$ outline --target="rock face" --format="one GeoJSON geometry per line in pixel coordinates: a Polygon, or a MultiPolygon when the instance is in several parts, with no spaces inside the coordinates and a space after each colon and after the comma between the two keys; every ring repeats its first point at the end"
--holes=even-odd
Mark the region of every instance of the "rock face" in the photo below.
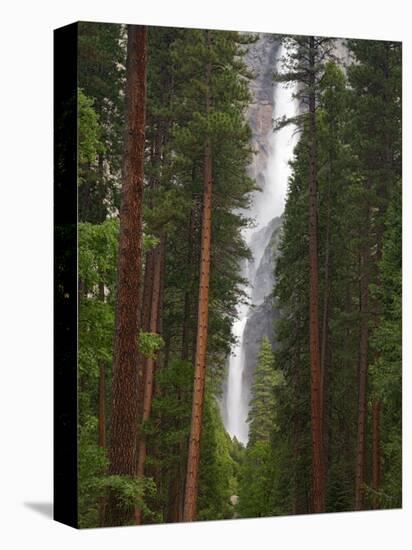
{"type": "Polygon", "coordinates": [[[256,152],[253,162],[250,168],[250,176],[257,182],[259,186],[264,187],[264,172],[266,167],[270,149],[269,138],[273,126],[272,122],[274,102],[273,85],[273,76],[279,44],[271,34],[261,34],[259,39],[255,44],[251,45],[249,51],[245,57],[245,61],[248,67],[256,76],[250,83],[250,89],[252,96],[252,102],[249,107],[246,116],[252,130],[252,145],[256,152]]]}
{"type": "Polygon", "coordinates": [[[261,304],[268,295],[272,293],[274,282],[274,275],[273,268],[279,242],[280,234],[280,230],[282,223],[282,218],[277,217],[270,221],[268,225],[253,235],[250,245],[251,250],[263,250],[263,255],[259,258],[259,262],[251,280],[252,282],[251,300],[252,304],[257,305],[261,304]]]}

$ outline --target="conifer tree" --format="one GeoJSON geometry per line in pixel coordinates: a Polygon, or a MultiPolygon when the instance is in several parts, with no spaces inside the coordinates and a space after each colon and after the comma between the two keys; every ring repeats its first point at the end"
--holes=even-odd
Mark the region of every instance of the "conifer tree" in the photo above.
{"type": "MultiPolygon", "coordinates": [[[[302,98],[307,105],[307,111],[303,116],[295,118],[293,122],[303,121],[307,122],[308,188],[308,218],[309,230],[308,234],[310,286],[309,317],[310,342],[311,402],[312,465],[313,497],[313,506],[314,512],[323,512],[325,504],[324,477],[322,405],[323,401],[320,360],[321,356],[319,337],[320,330],[319,321],[319,285],[318,262],[318,223],[317,219],[318,203],[317,178],[317,122],[316,113],[319,90],[319,83],[323,73],[325,60],[331,55],[332,45],[331,39],[311,36],[282,39],[288,48],[288,54],[285,61],[287,71],[276,76],[279,81],[298,82],[300,86],[296,96],[302,98]]],[[[279,126],[292,122],[288,120],[279,121],[279,126]]]]}
{"type": "MultiPolygon", "coordinates": [[[[190,42],[177,41],[175,53],[186,50],[186,63],[182,70],[193,74],[192,80],[181,87],[185,102],[180,106],[181,116],[187,117],[186,128],[179,128],[176,135],[186,146],[186,152],[192,147],[191,162],[195,161],[195,173],[202,174],[203,181],[199,275],[199,295],[195,360],[196,365],[191,434],[189,441],[188,469],[186,482],[184,519],[191,520],[195,519],[201,430],[201,424],[205,379],[208,308],[208,302],[212,292],[209,287],[210,254],[214,248],[212,235],[221,229],[223,234],[224,226],[219,227],[211,221],[212,178],[220,200],[213,208],[225,214],[224,220],[226,224],[236,222],[240,227],[244,222],[241,216],[233,216],[231,211],[235,206],[247,204],[247,195],[254,187],[245,172],[250,152],[246,146],[249,130],[243,119],[243,109],[248,96],[247,84],[241,77],[248,75],[239,58],[241,38],[237,33],[225,33],[193,31],[190,42]],[[231,181],[237,184],[230,194],[225,196],[225,189],[229,190],[231,181]],[[233,156],[228,157],[228,146],[233,156]],[[236,151],[237,143],[241,147],[236,151]]],[[[224,320],[230,330],[230,316],[224,320]]],[[[227,230],[225,240],[231,234],[227,230]]],[[[238,242],[240,237],[235,234],[238,242]]]]}
{"type": "Polygon", "coordinates": [[[274,469],[279,466],[276,460],[276,455],[272,451],[271,442],[274,432],[278,429],[277,418],[277,390],[283,383],[283,374],[276,369],[275,358],[269,338],[263,337],[260,350],[257,358],[253,381],[251,388],[251,397],[248,417],[249,427],[249,436],[241,471],[241,478],[239,490],[239,512],[242,517],[262,517],[270,514],[273,509],[274,469]]]}
{"type": "MultiPolygon", "coordinates": [[[[128,136],[124,157],[122,196],[120,221],[117,294],[116,301],[116,319],[112,386],[113,404],[109,456],[110,463],[109,473],[113,475],[134,476],[136,471],[135,461],[138,413],[138,387],[137,364],[139,326],[138,325],[139,296],[142,254],[142,205],[145,113],[147,45],[147,28],[140,26],[129,26],[128,31],[126,107],[128,136]]],[[[106,520],[106,525],[120,525],[130,521],[131,510],[124,509],[116,491],[112,490],[109,497],[106,520]]]]}
{"type": "Polygon", "coordinates": [[[376,283],[378,275],[377,265],[381,258],[385,216],[388,204],[401,171],[400,162],[401,154],[399,146],[400,140],[401,108],[400,67],[401,59],[399,42],[349,41],[349,46],[358,61],[349,68],[349,80],[353,88],[353,147],[356,152],[355,169],[361,185],[361,203],[363,208],[362,233],[360,248],[361,267],[360,278],[360,297],[361,328],[359,380],[358,419],[358,436],[356,456],[355,487],[355,509],[359,510],[364,507],[365,470],[366,458],[366,439],[368,388],[368,374],[371,355],[370,341],[372,326],[379,324],[379,306],[373,305],[370,294],[370,285],[376,283]],[[371,316],[372,309],[377,310],[378,315],[371,316]]]}
{"type": "Polygon", "coordinates": [[[282,377],[281,373],[275,369],[275,361],[270,342],[268,336],[262,339],[260,351],[257,358],[254,380],[251,389],[251,398],[248,417],[249,427],[249,434],[248,445],[252,446],[257,441],[269,440],[274,419],[270,412],[275,410],[275,387],[281,383],[282,377]]]}

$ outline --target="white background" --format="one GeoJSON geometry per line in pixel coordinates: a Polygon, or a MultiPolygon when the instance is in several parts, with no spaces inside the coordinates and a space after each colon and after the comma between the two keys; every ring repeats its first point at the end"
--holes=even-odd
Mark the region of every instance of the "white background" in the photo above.
{"type": "Polygon", "coordinates": [[[2,2],[0,41],[1,214],[0,225],[0,546],[7,550],[16,548],[255,548],[396,549],[411,548],[410,253],[404,243],[404,510],[78,531],[52,521],[37,509],[50,510],[52,500],[52,29],[77,20],[192,26],[258,31],[404,40],[404,240],[410,247],[410,142],[411,27],[407,11],[408,0],[208,0],[203,2],[166,0],[67,0],[2,2]]]}

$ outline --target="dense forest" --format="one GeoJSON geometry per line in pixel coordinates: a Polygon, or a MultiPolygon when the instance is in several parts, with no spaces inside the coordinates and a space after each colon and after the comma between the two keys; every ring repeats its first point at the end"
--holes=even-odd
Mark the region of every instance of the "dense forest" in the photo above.
{"type": "Polygon", "coordinates": [[[402,506],[402,369],[401,364],[402,280],[401,97],[402,51],[400,42],[345,40],[346,63],[336,53],[336,39],[311,36],[271,36],[271,40],[282,47],[282,60],[273,59],[272,83],[292,88],[299,107],[294,117],[274,119],[270,133],[292,124],[298,137],[290,163],[291,172],[273,266],[272,303],[280,315],[260,342],[250,392],[247,445],[229,434],[222,419],[222,395],[227,378],[228,359],[237,340],[232,331],[239,305],[248,302],[243,267],[251,258],[244,231],[254,223],[252,205],[261,188],[249,170],[255,154],[247,115],[255,75],[245,57],[260,35],[224,31],[80,23],[78,51],[78,286],[79,338],[78,361],[79,415],[78,421],[79,521],[81,527],[111,526],[390,508],[402,506]]]}

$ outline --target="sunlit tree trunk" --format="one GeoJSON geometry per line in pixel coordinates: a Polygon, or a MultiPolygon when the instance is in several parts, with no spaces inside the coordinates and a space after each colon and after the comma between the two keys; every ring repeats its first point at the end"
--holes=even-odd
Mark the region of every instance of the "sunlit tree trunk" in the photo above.
{"type": "MultiPolygon", "coordinates": [[[[206,137],[204,150],[203,197],[201,243],[200,273],[198,309],[198,324],[196,344],[195,370],[193,396],[191,426],[189,442],[183,521],[192,521],[196,519],[196,511],[200,456],[200,446],[204,400],[207,343],[208,331],[208,312],[210,265],[212,190],[213,179],[212,170],[212,148],[210,138],[206,137]]],[[[206,67],[206,116],[210,110],[210,94],[211,64],[208,60],[206,67]]],[[[205,31],[206,43],[208,50],[210,47],[210,36],[209,31],[205,31]]]]}

